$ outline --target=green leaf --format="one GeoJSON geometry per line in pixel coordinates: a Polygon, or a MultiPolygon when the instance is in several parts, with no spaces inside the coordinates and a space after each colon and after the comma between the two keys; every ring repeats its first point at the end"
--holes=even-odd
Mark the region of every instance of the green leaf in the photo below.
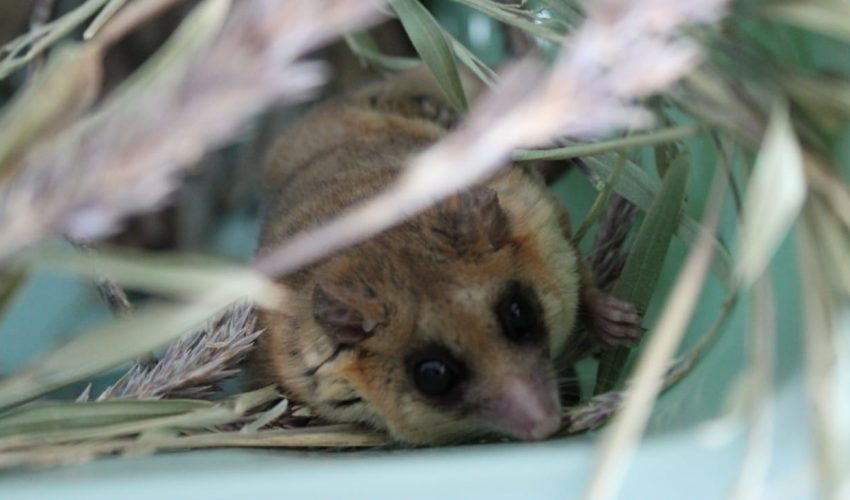
{"type": "Polygon", "coordinates": [[[433,74],[440,87],[447,97],[452,106],[461,111],[466,111],[468,106],[465,94],[461,82],[453,52],[438,23],[418,0],[393,0],[391,4],[417,52],[433,74]]]}
{"type": "Polygon", "coordinates": [[[741,232],[741,253],[736,272],[746,285],[751,284],[765,271],[778,247],[799,215],[806,198],[806,184],[801,147],[795,135],[787,105],[778,101],[773,107],[767,129],[749,183],[745,202],[741,232]]]}
{"type": "MultiPolygon", "coordinates": [[[[629,160],[614,186],[614,191],[628,200],[644,211],[648,211],[660,193],[660,182],[653,178],[634,163],[629,160]]],[[[714,247],[713,271],[727,290],[732,290],[734,286],[732,271],[733,266],[731,257],[725,247],[717,239],[712,239],[714,247]]],[[[689,246],[693,246],[697,242],[700,232],[700,224],[687,214],[682,214],[676,229],[676,235],[689,246]]],[[[614,170],[617,156],[613,154],[609,154],[603,157],[587,157],[582,159],[593,173],[601,177],[609,177],[614,170]]]]}
{"type": "MultiPolygon", "coordinates": [[[[680,218],[686,192],[690,163],[689,155],[685,152],[671,162],[656,199],[649,209],[632,245],[621,274],[613,288],[612,293],[615,297],[631,302],[641,311],[646,311],[662,269],[669,245],[680,218]]],[[[627,348],[616,348],[604,353],[600,361],[595,391],[596,395],[610,390],[619,379],[629,352],[627,348]]]]}

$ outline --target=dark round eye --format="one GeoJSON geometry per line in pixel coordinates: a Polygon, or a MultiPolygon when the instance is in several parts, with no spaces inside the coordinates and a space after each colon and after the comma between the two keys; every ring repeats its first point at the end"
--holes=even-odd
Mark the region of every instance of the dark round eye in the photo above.
{"type": "Polygon", "coordinates": [[[503,330],[507,337],[515,341],[522,341],[535,339],[543,333],[537,301],[533,291],[517,283],[511,283],[507,288],[497,304],[496,312],[503,330]]]}
{"type": "Polygon", "coordinates": [[[458,375],[452,367],[444,361],[437,359],[429,359],[420,362],[413,367],[413,378],[416,385],[420,391],[429,396],[440,396],[449,392],[458,383],[458,375]]]}

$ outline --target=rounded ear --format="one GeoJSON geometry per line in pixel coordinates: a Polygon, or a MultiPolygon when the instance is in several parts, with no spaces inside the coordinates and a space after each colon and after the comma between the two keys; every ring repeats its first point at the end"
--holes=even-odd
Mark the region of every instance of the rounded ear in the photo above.
{"type": "Polygon", "coordinates": [[[494,251],[500,249],[509,241],[510,227],[508,218],[500,204],[497,191],[485,186],[475,186],[448,199],[441,205],[433,231],[449,240],[450,244],[460,252],[471,252],[494,251]]]}
{"type": "Polygon", "coordinates": [[[387,309],[385,304],[380,301],[369,287],[361,283],[347,283],[341,284],[317,283],[314,287],[312,297],[312,310],[314,319],[322,326],[326,333],[342,344],[353,344],[364,340],[372,335],[378,325],[386,323],[387,319],[387,309]]]}

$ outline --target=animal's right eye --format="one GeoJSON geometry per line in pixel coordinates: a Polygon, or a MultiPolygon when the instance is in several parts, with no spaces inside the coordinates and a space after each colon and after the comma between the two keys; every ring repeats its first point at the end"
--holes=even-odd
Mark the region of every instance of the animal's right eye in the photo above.
{"type": "Polygon", "coordinates": [[[423,393],[429,396],[441,396],[450,392],[457,384],[459,380],[458,373],[453,369],[449,363],[439,359],[427,359],[417,363],[413,368],[413,380],[418,389],[423,393]]]}

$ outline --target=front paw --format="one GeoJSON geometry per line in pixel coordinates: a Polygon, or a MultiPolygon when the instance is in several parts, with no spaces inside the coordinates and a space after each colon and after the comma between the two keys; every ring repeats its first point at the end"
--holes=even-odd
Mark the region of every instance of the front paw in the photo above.
{"type": "Polygon", "coordinates": [[[638,344],[645,332],[641,325],[641,316],[635,305],[599,291],[593,291],[584,300],[585,313],[587,317],[588,326],[596,340],[605,347],[632,347],[638,344]]]}

